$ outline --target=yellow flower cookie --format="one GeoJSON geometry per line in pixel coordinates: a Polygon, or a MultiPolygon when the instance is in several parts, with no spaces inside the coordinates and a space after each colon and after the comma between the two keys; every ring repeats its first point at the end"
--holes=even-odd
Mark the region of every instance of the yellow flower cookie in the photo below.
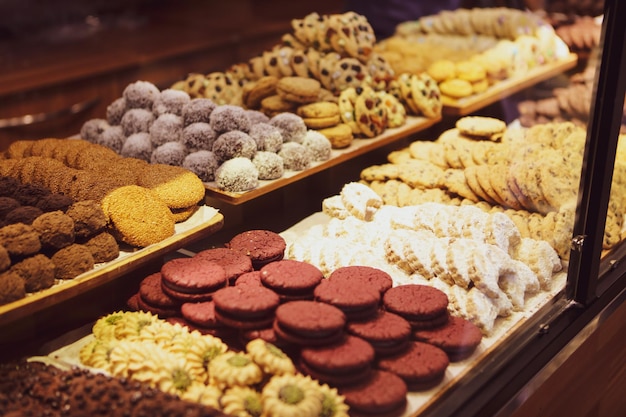
{"type": "Polygon", "coordinates": [[[316,417],[321,414],[324,395],[320,389],[320,385],[308,376],[297,374],[291,375],[287,374],[280,376],[273,376],[264,387],[261,394],[264,406],[264,411],[266,415],[270,415],[276,417],[316,417]]]}
{"type": "Polygon", "coordinates": [[[220,409],[220,399],[224,393],[215,385],[207,385],[197,382],[192,382],[189,386],[186,391],[179,395],[184,400],[199,403],[216,409],[220,409]]]}
{"type": "Polygon", "coordinates": [[[252,359],[248,354],[239,352],[228,351],[212,359],[208,366],[210,382],[221,387],[229,387],[237,385],[241,386],[252,385],[258,383],[262,380],[263,374],[261,369],[252,359]]]}
{"type": "Polygon", "coordinates": [[[220,400],[222,411],[227,414],[239,417],[255,417],[263,415],[263,405],[261,395],[261,393],[247,386],[233,386],[225,391],[220,400]]]}
{"type": "Polygon", "coordinates": [[[246,350],[256,364],[257,363],[265,373],[274,375],[292,374],[296,372],[296,370],[292,360],[280,349],[273,344],[259,338],[247,342],[246,350]]]}

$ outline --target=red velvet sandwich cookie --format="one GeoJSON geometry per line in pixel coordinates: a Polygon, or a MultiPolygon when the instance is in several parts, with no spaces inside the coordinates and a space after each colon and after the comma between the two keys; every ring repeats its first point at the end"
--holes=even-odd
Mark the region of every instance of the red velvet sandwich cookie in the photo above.
{"type": "Polygon", "coordinates": [[[227,248],[210,248],[197,253],[194,257],[194,259],[202,259],[215,262],[224,268],[228,278],[228,282],[232,285],[238,276],[242,274],[253,270],[251,259],[245,255],[227,248]]]}
{"type": "Polygon", "coordinates": [[[273,290],[280,296],[282,301],[301,300],[312,300],[315,287],[323,280],[323,273],[315,266],[306,262],[288,259],[272,262],[260,268],[262,284],[273,290]]]}
{"type": "Polygon", "coordinates": [[[448,319],[448,313],[447,309],[449,300],[446,294],[442,291],[438,289],[427,285],[413,284],[408,284],[394,287],[385,292],[383,296],[383,307],[389,311],[397,314],[408,320],[414,330],[421,329],[434,328],[442,325],[446,323],[448,319]]]}
{"type": "Polygon", "coordinates": [[[411,327],[408,321],[402,317],[396,314],[382,310],[373,318],[366,321],[361,321],[349,322],[346,327],[347,332],[360,337],[368,341],[373,347],[378,357],[386,356],[396,354],[406,349],[411,337],[411,327]]]}
{"type": "Polygon", "coordinates": [[[235,281],[234,286],[242,285],[248,285],[263,286],[261,279],[261,271],[251,271],[240,275],[235,281]]]}
{"type": "Polygon", "coordinates": [[[320,282],[314,290],[314,299],[317,301],[325,302],[341,309],[344,313],[348,321],[359,320],[365,320],[375,316],[379,308],[381,296],[379,291],[373,287],[346,280],[336,280],[332,281],[327,279],[320,282]]]}
{"type": "Polygon", "coordinates": [[[413,339],[435,345],[445,351],[451,362],[459,361],[471,356],[482,340],[482,334],[479,328],[474,324],[468,320],[461,317],[450,316],[447,323],[439,328],[418,330],[413,332],[413,339]]]}
{"type": "Polygon", "coordinates": [[[170,260],[164,263],[161,269],[162,286],[163,292],[174,298],[178,299],[184,302],[196,302],[209,300],[215,291],[227,285],[227,277],[226,272],[223,267],[216,263],[208,260],[194,258],[178,258],[170,260]]]}
{"type": "Polygon", "coordinates": [[[215,315],[218,321],[227,326],[239,329],[256,329],[268,327],[274,322],[274,313],[280,302],[278,295],[273,291],[262,286],[244,285],[223,288],[219,290],[214,294],[213,299],[215,306],[215,315]]]}
{"type": "Polygon", "coordinates": [[[350,417],[396,417],[400,416],[406,411],[408,390],[405,381],[395,374],[384,370],[375,369],[371,372],[370,377],[358,384],[345,387],[339,387],[339,393],[345,397],[345,401],[350,408],[350,417]]]}
{"type": "Polygon", "coordinates": [[[446,353],[442,349],[430,344],[416,341],[412,341],[404,351],[398,354],[379,359],[376,364],[377,368],[392,372],[401,377],[405,382],[410,391],[421,391],[430,389],[439,384],[443,379],[447,368],[449,364],[449,359],[446,353]]]}
{"type": "Polygon", "coordinates": [[[213,300],[209,300],[209,301],[185,303],[181,305],[180,310],[182,316],[185,321],[187,326],[199,331],[204,334],[209,334],[216,335],[226,327],[216,318],[214,302],[213,300]]]}
{"type": "Polygon", "coordinates": [[[365,340],[355,336],[348,335],[339,342],[328,346],[318,347],[308,347],[301,349],[299,366],[302,372],[320,381],[336,387],[354,384],[367,378],[371,372],[375,353],[373,347],[365,340]]]}
{"type": "Polygon", "coordinates": [[[382,295],[393,286],[393,279],[388,273],[380,269],[374,267],[358,265],[351,265],[349,266],[344,266],[334,270],[327,278],[331,281],[346,281],[358,283],[358,285],[365,285],[375,287],[382,295]]]}
{"type": "Polygon", "coordinates": [[[286,247],[286,243],[283,237],[278,234],[269,230],[260,230],[256,229],[243,232],[236,235],[225,245],[230,249],[250,257],[254,269],[258,270],[264,265],[270,262],[283,259],[284,254],[286,247]]]}
{"type": "Polygon", "coordinates": [[[138,306],[140,310],[151,312],[163,318],[179,315],[181,301],[165,293],[162,288],[162,277],[160,271],[146,276],[140,283],[139,290],[138,306]]]}
{"type": "Polygon", "coordinates": [[[325,303],[307,300],[285,302],[276,309],[273,326],[278,339],[284,342],[304,346],[318,346],[330,344],[338,341],[345,336],[344,328],[346,323],[345,314],[338,308],[325,303]]]}

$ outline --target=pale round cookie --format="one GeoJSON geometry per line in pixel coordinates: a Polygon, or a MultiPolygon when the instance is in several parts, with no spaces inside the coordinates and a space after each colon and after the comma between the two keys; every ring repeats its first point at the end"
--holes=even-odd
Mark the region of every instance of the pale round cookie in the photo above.
{"type": "Polygon", "coordinates": [[[500,119],[484,116],[466,116],[457,120],[455,127],[463,134],[475,137],[491,138],[497,134],[502,134],[506,129],[506,123],[500,119]]]}
{"type": "Polygon", "coordinates": [[[474,93],[473,92],[472,84],[468,81],[455,78],[443,81],[439,84],[439,88],[442,94],[455,99],[466,97],[474,93]]]}

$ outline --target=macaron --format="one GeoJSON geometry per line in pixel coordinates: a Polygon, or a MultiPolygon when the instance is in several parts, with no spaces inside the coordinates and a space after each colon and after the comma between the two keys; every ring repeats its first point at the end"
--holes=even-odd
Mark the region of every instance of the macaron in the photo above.
{"type": "Polygon", "coordinates": [[[393,280],[390,274],[380,269],[374,267],[362,265],[350,265],[346,266],[340,267],[331,272],[328,278],[331,281],[346,281],[358,283],[358,285],[371,286],[378,290],[382,295],[393,286],[393,280]]]}
{"type": "Polygon", "coordinates": [[[392,372],[401,377],[405,382],[410,391],[421,391],[430,389],[436,386],[443,380],[445,373],[450,361],[446,353],[438,347],[431,344],[416,341],[412,341],[405,350],[398,354],[381,358],[377,361],[375,366],[380,369],[392,372]]]}
{"type": "Polygon", "coordinates": [[[373,347],[364,339],[347,334],[341,341],[327,346],[313,347],[305,347],[301,349],[299,366],[302,372],[320,381],[337,387],[354,384],[368,377],[371,371],[375,355],[373,347]]]}
{"type": "Polygon", "coordinates": [[[381,309],[375,317],[369,320],[349,322],[346,327],[346,331],[351,334],[358,336],[368,341],[374,348],[378,357],[382,357],[396,354],[402,351],[407,347],[411,337],[411,326],[407,320],[397,314],[382,310],[381,309]]]}
{"type": "Polygon", "coordinates": [[[196,259],[202,259],[212,261],[223,267],[226,272],[229,284],[233,284],[237,277],[242,274],[253,270],[252,262],[250,257],[227,248],[217,247],[219,248],[214,248],[206,249],[197,253],[194,257],[196,259]]]}
{"type": "Polygon", "coordinates": [[[162,318],[172,317],[178,315],[180,309],[181,301],[164,292],[162,286],[162,276],[160,272],[156,272],[145,277],[140,283],[137,302],[140,310],[151,312],[162,318]]]}
{"type": "Polygon", "coordinates": [[[260,269],[261,275],[261,281],[263,285],[275,291],[280,296],[282,301],[305,300],[312,300],[315,287],[323,280],[323,273],[315,266],[307,262],[289,259],[283,259],[278,261],[272,262],[264,266],[260,269]]]}
{"type": "Polygon", "coordinates": [[[350,416],[354,417],[373,416],[398,417],[402,415],[406,411],[408,387],[402,378],[391,372],[374,368],[369,377],[357,384],[344,387],[338,387],[339,394],[344,396],[346,404],[350,407],[350,416]]]}
{"type": "Polygon", "coordinates": [[[472,355],[482,340],[482,333],[478,327],[470,321],[464,318],[456,316],[450,316],[446,324],[438,328],[417,330],[413,331],[413,339],[435,345],[445,351],[451,362],[456,362],[467,358],[472,355]]]}
{"type": "Polygon", "coordinates": [[[434,287],[428,285],[414,284],[407,284],[394,287],[385,292],[383,296],[383,307],[388,311],[392,312],[401,316],[408,320],[414,330],[433,328],[440,326],[446,323],[448,319],[448,313],[447,309],[449,301],[447,295],[442,291],[434,287]]]}
{"type": "Polygon", "coordinates": [[[222,288],[213,295],[213,299],[215,307],[215,315],[218,321],[227,326],[239,329],[256,329],[265,328],[271,325],[274,320],[274,313],[280,302],[278,295],[273,291],[262,286],[244,285],[240,285],[222,288]]]}
{"type": "Polygon", "coordinates": [[[177,258],[169,260],[163,264],[160,271],[161,275],[163,292],[170,296],[183,302],[192,302],[205,301],[210,299],[215,291],[227,285],[227,274],[223,267],[215,262],[200,258],[193,257],[191,258],[177,258]]]}
{"type": "Polygon", "coordinates": [[[346,335],[344,329],[346,322],[346,315],[339,309],[329,304],[310,300],[296,300],[282,303],[276,310],[273,327],[278,339],[287,343],[303,346],[318,346],[331,344],[340,340],[346,335]]]}
{"type": "Polygon", "coordinates": [[[327,279],[320,282],[314,290],[314,300],[324,302],[335,306],[342,310],[346,316],[348,321],[359,320],[365,320],[375,316],[379,308],[381,297],[379,290],[371,286],[363,285],[357,282],[353,282],[348,280],[333,280],[327,279]]]}
{"type": "Polygon", "coordinates": [[[286,247],[286,243],[283,237],[277,233],[269,230],[264,230],[256,229],[242,232],[234,236],[225,246],[230,249],[250,257],[254,269],[258,270],[267,263],[283,259],[286,247]]]}

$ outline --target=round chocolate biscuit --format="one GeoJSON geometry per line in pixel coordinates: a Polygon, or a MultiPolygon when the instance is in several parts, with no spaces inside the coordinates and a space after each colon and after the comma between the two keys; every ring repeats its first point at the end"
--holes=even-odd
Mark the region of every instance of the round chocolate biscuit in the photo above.
{"type": "Polygon", "coordinates": [[[242,285],[223,288],[217,291],[213,296],[215,308],[215,314],[218,321],[228,326],[240,329],[266,328],[274,321],[274,313],[280,302],[278,295],[273,291],[262,286],[242,285]]]}
{"type": "Polygon", "coordinates": [[[182,301],[202,301],[210,299],[213,293],[227,284],[227,274],[223,267],[215,262],[209,260],[193,258],[178,258],[170,260],[164,263],[160,270],[162,281],[162,287],[164,292],[169,295],[182,301]]]}
{"type": "Polygon", "coordinates": [[[380,269],[371,266],[355,265],[351,265],[338,268],[331,273],[328,278],[331,281],[344,281],[357,282],[361,285],[371,286],[379,291],[382,295],[393,286],[393,279],[388,273],[380,269]]]}
{"type": "Polygon", "coordinates": [[[338,280],[333,281],[329,280],[323,280],[314,288],[314,299],[317,301],[325,302],[341,309],[344,313],[349,321],[356,320],[364,320],[373,317],[377,312],[379,307],[381,296],[379,291],[372,287],[360,285],[358,282],[342,281],[338,280]]]}
{"type": "Polygon", "coordinates": [[[346,322],[345,314],[340,309],[325,303],[308,300],[284,302],[275,311],[274,329],[279,339],[293,344],[313,346],[325,345],[340,340],[345,334],[344,329],[346,322]]]}
{"type": "Polygon", "coordinates": [[[201,259],[213,261],[223,267],[226,272],[227,277],[230,284],[234,283],[238,276],[242,274],[253,270],[252,261],[249,257],[238,252],[225,248],[210,248],[197,253],[194,257],[194,259],[201,259]]]}
{"type": "Polygon", "coordinates": [[[307,262],[288,259],[272,262],[260,268],[262,284],[277,292],[283,300],[309,299],[313,299],[313,289],[323,280],[323,274],[317,267],[307,262]]]}
{"type": "Polygon", "coordinates": [[[371,373],[370,377],[357,384],[339,388],[339,393],[345,397],[345,401],[350,408],[350,415],[354,417],[369,416],[375,415],[377,416],[394,417],[403,415],[406,409],[407,403],[407,395],[408,391],[407,386],[403,379],[391,372],[376,369],[371,373]]]}

